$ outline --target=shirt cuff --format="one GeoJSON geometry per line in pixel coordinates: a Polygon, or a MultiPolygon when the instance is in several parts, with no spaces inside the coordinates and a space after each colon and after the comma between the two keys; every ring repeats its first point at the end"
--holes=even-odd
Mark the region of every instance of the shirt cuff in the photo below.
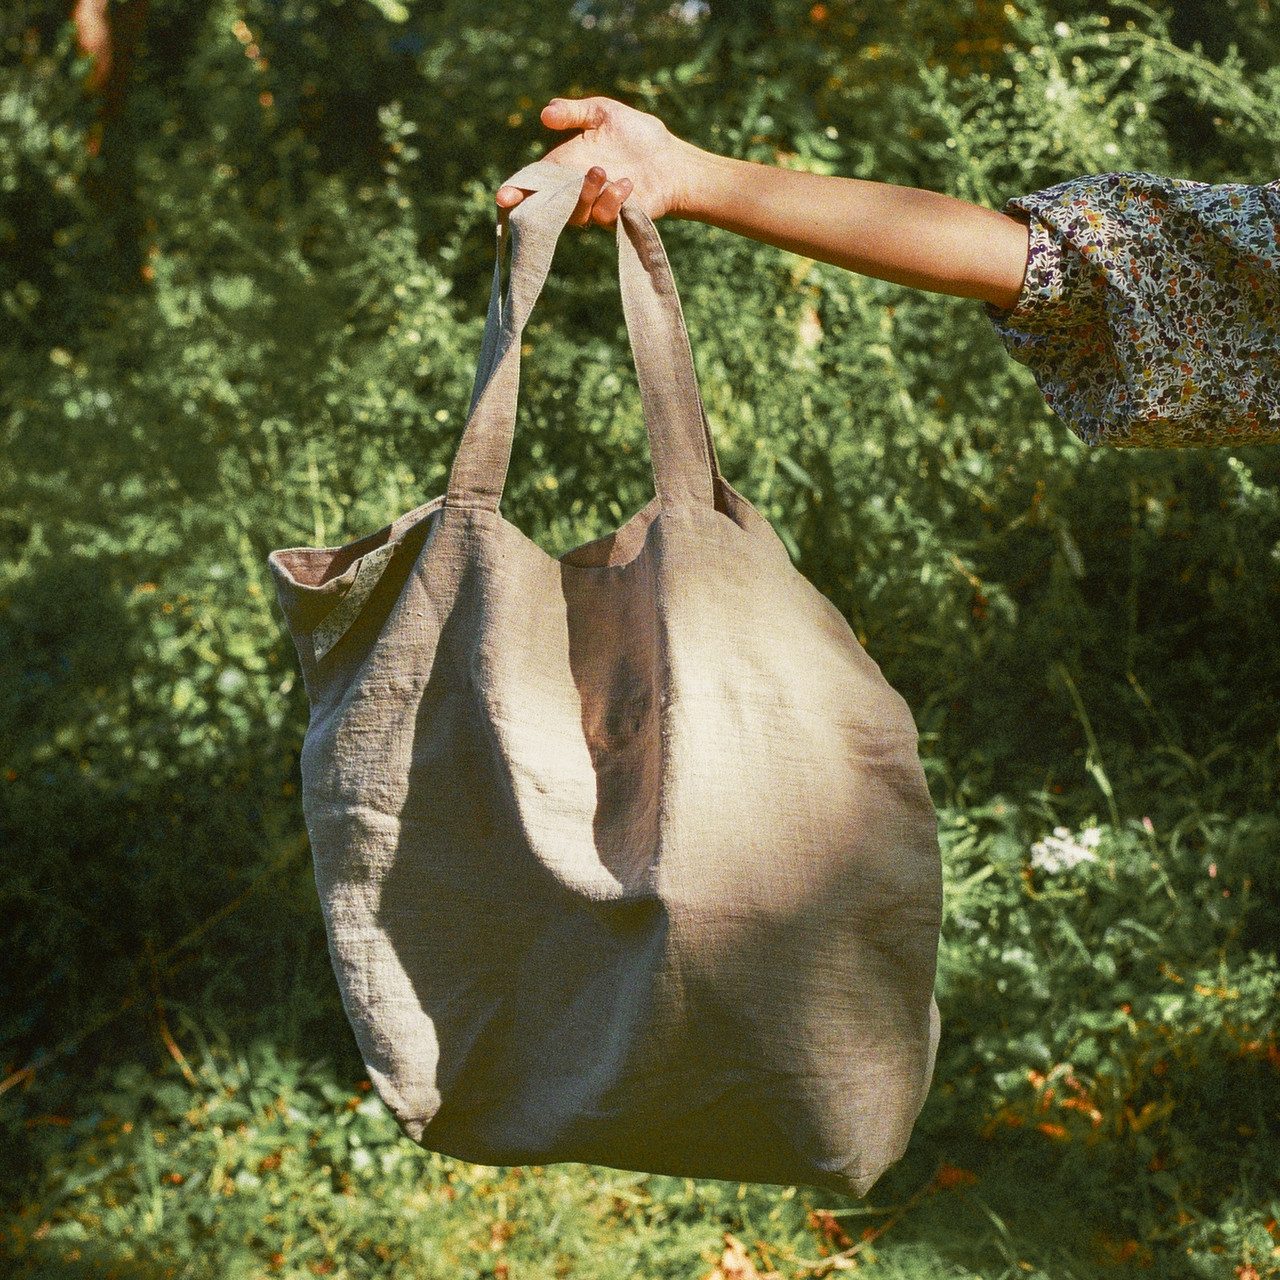
{"type": "Polygon", "coordinates": [[[1060,234],[1033,213],[1029,213],[1014,200],[1003,208],[1006,213],[1022,212],[1029,217],[1029,245],[1027,265],[1022,288],[1016,303],[1012,308],[1000,308],[986,303],[987,314],[1002,336],[1056,333],[1080,324],[1084,314],[1093,310],[1099,281],[1081,256],[1064,244],[1060,234]]]}

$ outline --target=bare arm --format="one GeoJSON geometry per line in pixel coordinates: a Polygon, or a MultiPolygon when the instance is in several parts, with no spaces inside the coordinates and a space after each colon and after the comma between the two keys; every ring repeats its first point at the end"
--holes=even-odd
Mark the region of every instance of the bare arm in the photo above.
{"type": "MultiPolygon", "coordinates": [[[[541,115],[550,128],[585,130],[554,150],[545,158],[583,170],[586,176],[574,223],[612,226],[623,201],[633,195],[653,218],[671,215],[700,221],[854,271],[922,289],[1014,306],[1021,288],[1028,252],[1028,228],[1016,218],[942,194],[886,184],[798,172],[717,156],[673,137],[656,118],[607,99],[554,100],[541,115]]],[[[524,194],[508,186],[498,191],[498,205],[510,209],[524,194]]]]}
{"type": "Polygon", "coordinates": [[[867,275],[926,290],[990,301],[1001,307],[1013,307],[1021,288],[1028,254],[1028,231],[1024,224],[1004,214],[939,193],[867,181],[795,172],[698,152],[697,181],[685,215],[791,251],[867,275]]]}

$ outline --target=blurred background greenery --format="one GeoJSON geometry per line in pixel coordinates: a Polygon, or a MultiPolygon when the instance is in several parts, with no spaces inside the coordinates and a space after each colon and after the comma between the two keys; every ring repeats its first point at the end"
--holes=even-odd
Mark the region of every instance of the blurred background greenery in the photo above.
{"type": "MultiPolygon", "coordinates": [[[[1274,181],[1280,144],[1280,24],[1272,1],[692,0],[209,0],[110,0],[7,0],[0,21],[0,949],[0,1251],[6,1275],[550,1277],[1049,1276],[1280,1276],[1280,1045],[1277,1041],[1280,819],[1280,453],[1273,450],[1087,451],[1046,411],[1026,371],[1006,359],[978,307],[857,278],[699,226],[664,223],[725,474],[772,520],[798,565],[838,605],[915,712],[940,818],[949,889],[939,991],[945,1026],[936,1084],[908,1156],[861,1205],[826,1195],[575,1169],[488,1171],[415,1151],[366,1091],[329,971],[296,786],[306,704],[263,568],[268,549],[352,539],[440,491],[467,403],[491,266],[493,188],[550,144],[536,117],[549,96],[604,92],[657,112],[676,133],[717,151],[819,171],[927,186],[991,204],[1081,173],[1137,168],[1213,181],[1274,181]]],[[[610,237],[569,236],[533,325],[505,514],[553,552],[613,528],[650,493],[643,430],[616,297],[610,237]]]]}

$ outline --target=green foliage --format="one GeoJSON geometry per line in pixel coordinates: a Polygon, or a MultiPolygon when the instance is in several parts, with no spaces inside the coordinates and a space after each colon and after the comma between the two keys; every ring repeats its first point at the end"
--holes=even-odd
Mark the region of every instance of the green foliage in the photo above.
{"type": "MultiPolygon", "coordinates": [[[[724,10],[653,3],[458,5],[155,0],[127,111],[102,146],[62,8],[27,1],[6,14],[0,88],[0,301],[0,881],[0,1066],[38,1068],[0,1096],[0,1184],[14,1206],[5,1238],[24,1275],[119,1275],[356,1274],[705,1275],[730,1231],[769,1244],[758,1266],[797,1276],[840,1239],[812,1211],[852,1212],[818,1196],[559,1169],[520,1178],[414,1154],[360,1093],[310,886],[295,774],[306,706],[262,566],[269,548],[356,538],[441,490],[466,408],[491,264],[492,186],[546,146],[535,112],[552,93],[611,92],[658,111],[674,130],[713,149],[808,169],[925,185],[989,203],[1084,172],[1131,167],[1235,181],[1272,179],[1280,112],[1276,41],[1245,2],[1233,9],[1241,51],[1182,48],[1159,13],[1135,4],[776,3],[768,36],[724,10]],[[183,1009],[190,1078],[180,1083],[160,1040],[166,1010],[183,1009]],[[209,1025],[226,1028],[223,1048],[190,1048],[209,1025]]],[[[915,711],[947,849],[948,913],[939,987],[945,1025],[937,1084],[911,1152],[872,1207],[912,1206],[857,1257],[868,1275],[1088,1276],[1148,1262],[1157,1276],[1273,1274],[1277,1186],[1276,847],[1280,461],[1272,451],[1088,452],[1047,413],[1026,371],[1006,360],[977,306],[873,283],[696,226],[666,225],[710,419],[726,474],[773,522],[800,567],[841,609],[915,711]]],[[[534,322],[504,513],[557,553],[614,527],[652,492],[606,236],[569,236],[534,322]]]]}
{"type": "Polygon", "coordinates": [[[72,1251],[81,1263],[128,1273],[170,1265],[193,1277],[348,1275],[476,1277],[510,1272],[531,1277],[685,1275],[728,1225],[761,1224],[776,1243],[808,1241],[805,1196],[782,1199],[761,1188],[732,1188],[577,1169],[483,1170],[414,1148],[373,1094],[338,1088],[325,1071],[301,1068],[260,1047],[236,1059],[205,1050],[200,1078],[157,1080],[136,1067],[120,1070],[97,1115],[86,1115],[69,1130],[45,1125],[41,1141],[52,1176],[44,1203],[33,1204],[18,1224],[17,1275],[45,1275],[72,1251]]]}
{"type": "Polygon", "coordinates": [[[180,1037],[197,1048],[159,1074],[126,1065],[69,1114],[32,1112],[27,1122],[40,1168],[7,1236],[16,1276],[176,1273],[213,1280],[244,1275],[592,1276],[704,1275],[727,1231],[744,1241],[761,1263],[787,1277],[828,1275],[831,1255],[851,1249],[868,1277],[1089,1276],[1142,1264],[1158,1275],[1228,1277],[1255,1261],[1267,1275],[1277,1206],[1275,1079],[1280,1060],[1280,978],[1272,957],[1245,948],[1252,931],[1275,929],[1255,888],[1268,869],[1279,826],[1274,819],[1215,822],[1161,841],[1141,821],[1119,831],[1105,824],[1027,844],[1046,813],[999,803],[941,815],[948,904],[938,995],[948,1013],[936,1086],[908,1156],[859,1208],[820,1192],[706,1183],[572,1167],[489,1171],[416,1149],[362,1082],[352,1089],[337,1072],[259,1044],[240,1052],[207,1043],[193,1022],[180,1037]]]}
{"type": "Polygon", "coordinates": [[[165,1267],[219,1280],[264,1274],[477,1277],[498,1275],[623,1277],[689,1275],[712,1255],[726,1230],[762,1236],[778,1261],[816,1253],[810,1220],[818,1195],[578,1169],[483,1170],[414,1148],[373,1095],[337,1088],[322,1071],[301,1069],[260,1047],[236,1059],[205,1051],[200,1077],[156,1079],[137,1069],[120,1070],[97,1115],[86,1115],[69,1128],[46,1124],[37,1130],[51,1176],[44,1193],[11,1228],[16,1276],[78,1274],[73,1264],[127,1274],[166,1274],[165,1267]]]}
{"type": "MultiPolygon", "coordinates": [[[[1078,1213],[1089,1224],[1120,1223],[1135,1252],[1177,1273],[1176,1254],[1229,1246],[1240,1263],[1239,1231],[1265,1217],[1255,1197],[1272,1182],[1278,1156],[1275,1093],[1280,1053],[1280,975],[1274,958],[1275,907],[1266,890],[1280,828],[1274,816],[1190,821],[1160,842],[1148,818],[1118,830],[1103,824],[1075,834],[1064,827],[1028,848],[1028,827],[1037,815],[1000,803],[944,816],[947,915],[938,999],[953,1015],[927,1120],[956,1141],[975,1115],[983,1115],[981,1167],[1043,1160],[1035,1146],[1055,1147],[1053,1179],[1072,1186],[1078,1213]]],[[[1205,1255],[1202,1274],[1232,1274],[1205,1255]]]]}

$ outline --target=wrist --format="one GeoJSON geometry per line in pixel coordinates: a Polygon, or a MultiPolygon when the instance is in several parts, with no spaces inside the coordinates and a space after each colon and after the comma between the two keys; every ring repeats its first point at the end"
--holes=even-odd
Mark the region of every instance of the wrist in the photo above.
{"type": "Polygon", "coordinates": [[[730,171],[735,162],[731,159],[699,148],[690,143],[679,140],[680,153],[674,157],[673,182],[669,215],[680,219],[714,223],[724,204],[725,193],[730,181],[730,171]]]}

